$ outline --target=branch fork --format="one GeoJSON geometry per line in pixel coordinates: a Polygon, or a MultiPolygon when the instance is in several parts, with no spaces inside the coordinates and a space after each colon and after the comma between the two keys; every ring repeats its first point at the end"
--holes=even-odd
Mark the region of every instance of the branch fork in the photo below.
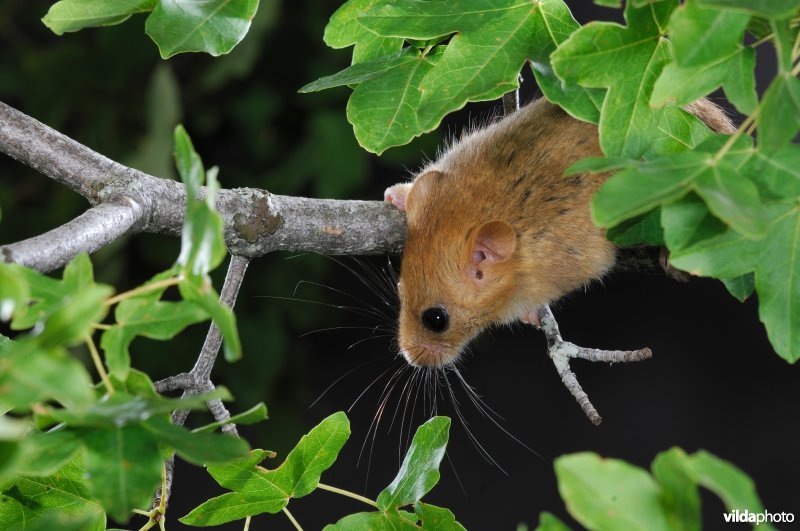
{"type": "Polygon", "coordinates": [[[649,348],[629,351],[615,350],[605,350],[582,347],[570,342],[564,341],[560,334],[558,324],[549,306],[543,306],[538,313],[540,328],[546,336],[549,355],[563,383],[573,396],[591,422],[595,425],[599,425],[603,420],[589,399],[587,393],[583,390],[570,366],[570,361],[577,358],[595,362],[599,361],[609,363],[642,361],[653,356],[649,348]]]}

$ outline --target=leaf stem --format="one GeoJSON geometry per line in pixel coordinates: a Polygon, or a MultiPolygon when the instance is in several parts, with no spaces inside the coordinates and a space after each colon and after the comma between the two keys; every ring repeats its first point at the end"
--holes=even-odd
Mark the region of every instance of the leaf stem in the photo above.
{"type": "Polygon", "coordinates": [[[288,510],[285,506],[282,510],[290,521],[293,524],[297,531],[303,531],[302,527],[301,527],[297,521],[293,516],[288,510]]]}
{"type": "Polygon", "coordinates": [[[250,524],[252,516],[247,516],[245,519],[245,521],[243,531],[249,531],[250,524]]]}
{"type": "Polygon", "coordinates": [[[342,495],[360,501],[373,507],[378,508],[377,503],[374,501],[358,494],[342,489],[321,483],[318,483],[318,488],[342,495]]]}
{"type": "Polygon", "coordinates": [[[714,157],[712,160],[713,163],[716,163],[723,158],[735,143],[742,135],[755,121],[761,109],[759,101],[759,104],[756,108],[740,125],[736,132],[732,135],[729,138],[720,150],[714,157]]]}
{"type": "MultiPolygon", "coordinates": [[[[140,515],[147,516],[150,520],[138,531],[147,531],[158,524],[160,530],[165,531],[166,501],[162,495],[159,505],[148,511],[133,508],[132,512],[140,515]]],[[[166,463],[162,463],[162,493],[166,487],[166,481],[167,477],[166,470],[166,463]]]]}
{"type": "Polygon", "coordinates": [[[136,288],[122,293],[110,298],[106,301],[106,305],[111,306],[129,298],[144,294],[155,290],[171,286],[176,285],[181,281],[181,277],[171,277],[173,278],[164,279],[148,284],[136,288]]]}
{"type": "Polygon", "coordinates": [[[112,325],[105,324],[101,323],[95,323],[93,326],[94,329],[99,330],[108,330],[112,328],[112,325]]]}
{"type": "Polygon", "coordinates": [[[92,360],[103,383],[108,393],[112,395],[115,391],[107,373],[91,335],[86,334],[85,341],[90,352],[92,360]]]}

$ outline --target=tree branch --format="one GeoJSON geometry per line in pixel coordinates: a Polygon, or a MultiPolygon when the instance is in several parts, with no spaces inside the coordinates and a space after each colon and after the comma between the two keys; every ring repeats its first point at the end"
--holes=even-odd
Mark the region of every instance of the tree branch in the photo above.
{"type": "MultiPolygon", "coordinates": [[[[383,254],[400,252],[405,234],[404,215],[387,203],[376,201],[339,201],[274,195],[258,188],[222,189],[217,196],[217,208],[224,220],[226,243],[232,254],[254,258],[275,250],[312,251],[327,254],[383,254]]],[[[114,162],[32,118],[0,102],[0,151],[35,169],[84,196],[93,206],[125,198],[142,209],[139,221],[130,225],[131,232],[137,231],[179,235],[183,224],[185,193],[182,183],[158,178],[114,162]]],[[[73,244],[67,254],[74,255],[84,251],[91,252],[125,233],[108,228],[73,244]]],[[[34,255],[49,252],[49,242],[42,240],[28,242],[27,252],[34,255]]],[[[32,261],[41,272],[53,269],[59,265],[32,261]]],[[[0,255],[2,261],[13,261],[9,257],[0,255]]]]}
{"type": "Polygon", "coordinates": [[[41,271],[49,271],[66,265],[73,257],[82,252],[94,252],[128,233],[136,231],[144,216],[144,212],[140,204],[127,197],[118,197],[91,208],[69,222],[41,235],[12,244],[0,246],[0,261],[17,263],[41,271]]]}
{"type": "MultiPolygon", "coordinates": [[[[39,237],[2,247],[8,252],[0,252],[0,261],[22,263],[45,272],[59,267],[81,252],[92,252],[125,234],[140,232],[180,235],[183,222],[185,195],[182,183],[155,177],[117,163],[5,104],[0,101],[0,151],[33,168],[84,196],[93,205],[113,203],[130,205],[131,213],[123,214],[124,208],[103,207],[99,218],[115,222],[82,224],[78,234],[85,235],[58,249],[57,259],[44,260],[53,250],[52,231],[39,237]]],[[[275,195],[259,188],[221,189],[217,198],[217,207],[225,222],[225,239],[231,254],[253,258],[276,250],[317,252],[325,254],[377,254],[400,253],[405,235],[405,217],[401,211],[382,201],[348,201],[317,199],[275,195]]],[[[638,251],[621,250],[618,270],[660,271],[658,257],[642,257],[638,251]],[[624,260],[628,254],[634,254],[635,260],[624,260]]],[[[86,213],[93,220],[98,215],[86,213]]]]}

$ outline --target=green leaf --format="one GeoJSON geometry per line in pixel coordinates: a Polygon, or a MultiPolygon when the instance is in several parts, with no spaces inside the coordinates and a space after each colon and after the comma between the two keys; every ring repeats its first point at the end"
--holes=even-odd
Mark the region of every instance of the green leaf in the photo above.
{"type": "Polygon", "coordinates": [[[767,18],[784,18],[797,11],[798,8],[796,0],[698,0],[701,5],[724,8],[751,14],[767,18]]]}
{"type": "Polygon", "coordinates": [[[695,192],[703,198],[710,211],[717,217],[745,236],[752,238],[757,238],[763,236],[767,228],[768,222],[765,211],[762,207],[757,188],[753,182],[737,172],[735,167],[723,159],[709,169],[698,176],[694,185],[695,192]]]}
{"type": "Polygon", "coordinates": [[[643,155],[645,159],[653,158],[665,154],[674,154],[693,149],[712,135],[712,131],[696,116],[678,108],[667,107],[665,108],[658,126],[658,130],[661,135],[653,141],[643,155]]]}
{"type": "Polygon", "coordinates": [[[323,38],[326,44],[333,48],[344,48],[355,44],[352,63],[356,64],[374,59],[397,52],[402,47],[403,39],[379,36],[366,29],[357,20],[358,14],[367,12],[381,0],[348,0],[334,13],[325,28],[323,38]]]}
{"type": "Polygon", "coordinates": [[[202,2],[191,0],[160,0],[146,22],[145,31],[158,46],[162,58],[166,59],[177,54],[187,52],[206,52],[213,56],[217,56],[229,53],[246,35],[258,7],[258,0],[206,0],[202,2]]]}
{"type": "Polygon", "coordinates": [[[217,293],[210,284],[210,279],[205,276],[198,278],[185,277],[178,286],[181,294],[185,300],[198,306],[207,312],[223,335],[224,343],[224,356],[227,361],[232,362],[241,358],[242,354],[241,342],[236,325],[235,313],[221,302],[217,293]]]}
{"type": "Polygon", "coordinates": [[[61,0],[52,5],[42,22],[57,35],[61,35],[66,32],[72,32],[89,27],[114,25],[125,21],[133,14],[142,13],[150,11],[156,6],[159,0],[61,0]]]}
{"type": "Polygon", "coordinates": [[[790,144],[776,152],[768,153],[758,149],[741,172],[751,176],[759,186],[760,192],[773,198],[791,198],[800,196],[800,145],[790,144]]]}
{"type": "Polygon", "coordinates": [[[184,128],[178,125],[174,133],[176,165],[186,189],[186,217],[183,228],[181,251],[177,263],[193,276],[198,277],[205,275],[220,264],[226,255],[224,239],[224,224],[222,218],[214,209],[215,198],[219,185],[211,172],[207,175],[202,162],[184,128]],[[201,200],[201,187],[208,176],[208,181],[204,196],[201,200]]]}
{"type": "Polygon", "coordinates": [[[362,24],[379,34],[424,39],[454,33],[440,61],[420,82],[421,97],[418,112],[419,123],[424,130],[435,129],[445,114],[462,107],[468,102],[494,99],[518,86],[519,73],[527,58],[531,60],[537,81],[547,97],[562,104],[574,115],[590,120],[597,120],[597,106],[602,98],[596,91],[590,92],[575,86],[568,94],[549,66],[549,54],[578,26],[561,0],[545,0],[536,4],[521,0],[463,1],[458,3],[405,0],[377,8],[358,19],[362,24]]]}
{"type": "Polygon", "coordinates": [[[161,478],[162,460],[155,437],[139,425],[133,424],[117,429],[101,429],[87,430],[83,438],[87,449],[86,460],[86,471],[91,492],[99,501],[108,514],[118,522],[128,522],[132,509],[147,507],[150,503],[161,478]]]}
{"type": "Polygon", "coordinates": [[[45,348],[76,344],[85,340],[85,336],[95,324],[103,319],[107,311],[104,299],[108,297],[112,291],[110,287],[94,283],[91,261],[86,253],[80,253],[65,268],[62,281],[58,281],[26,268],[17,267],[13,270],[17,276],[23,277],[30,289],[30,296],[35,302],[29,306],[20,307],[12,322],[12,329],[19,330],[31,327],[37,324],[44,324],[44,330],[32,341],[45,348]]]}
{"type": "Polygon", "coordinates": [[[415,503],[415,512],[417,516],[422,522],[422,529],[426,529],[440,531],[466,531],[464,527],[455,520],[455,516],[450,510],[421,502],[415,503]]]}
{"type": "Polygon", "coordinates": [[[757,118],[758,124],[758,138],[759,148],[768,151],[777,150],[792,140],[800,128],[800,79],[792,77],[789,72],[776,76],[763,96],[761,111],[757,118]]]}
{"type": "MultiPolygon", "coordinates": [[[[87,531],[104,531],[106,520],[104,511],[89,493],[84,477],[86,472],[83,465],[84,455],[82,451],[74,455],[72,459],[55,473],[45,477],[33,477],[19,476],[0,485],[0,528],[5,529],[25,530],[33,528],[53,511],[89,519],[83,529],[87,531]]],[[[55,526],[50,529],[60,529],[55,526]]]]}
{"type": "Polygon", "coordinates": [[[203,409],[208,400],[217,399],[226,400],[230,399],[230,393],[223,386],[217,386],[214,391],[175,399],[158,397],[132,396],[119,391],[96,402],[89,407],[80,410],[62,409],[52,409],[48,411],[49,416],[57,421],[73,426],[92,427],[118,427],[130,424],[136,424],[154,416],[170,413],[175,410],[203,409]]]}
{"type": "Polygon", "coordinates": [[[33,432],[22,441],[21,448],[21,455],[18,461],[16,472],[20,475],[29,476],[45,476],[53,474],[69,460],[81,446],[81,441],[73,432],[63,430],[44,433],[33,432]]]}
{"type": "MultiPolygon", "coordinates": [[[[742,275],[754,270],[762,251],[761,242],[747,239],[740,234],[732,230],[727,230],[718,235],[704,238],[683,248],[672,251],[670,255],[670,262],[673,266],[697,276],[711,276],[715,278],[730,278],[742,275]]],[[[702,234],[709,229],[701,228],[697,231],[702,234]]],[[[665,231],[668,235],[669,231],[665,226],[665,231]]]]}
{"type": "Polygon", "coordinates": [[[774,221],[767,236],[763,242],[763,251],[756,270],[755,280],[759,299],[759,314],[767,329],[769,339],[778,354],[791,363],[800,359],[800,205],[795,201],[782,215],[773,217],[774,221]]]}
{"type": "Polygon", "coordinates": [[[711,158],[710,154],[695,152],[685,152],[676,155],[647,161],[629,169],[619,172],[606,181],[594,197],[592,204],[592,212],[595,223],[601,226],[611,227],[624,220],[647,212],[662,204],[681,198],[690,190],[691,182],[707,168],[705,162],[711,158]]]}
{"type": "Polygon", "coordinates": [[[321,78],[302,87],[298,92],[305,93],[318,91],[340,86],[353,85],[379,77],[391,70],[420,59],[421,55],[418,51],[412,48],[405,48],[399,52],[372,60],[355,64],[335,74],[321,78]]]}
{"type": "Polygon", "coordinates": [[[678,105],[686,105],[707,95],[722,86],[728,99],[744,114],[752,114],[758,103],[755,84],[755,51],[751,48],[742,48],[713,62],[691,67],[683,67],[677,63],[671,63],[667,65],[654,85],[651,102],[655,106],[661,106],[667,103],[678,105]]]}
{"type": "Polygon", "coordinates": [[[159,340],[169,340],[189,325],[208,319],[208,313],[193,303],[185,302],[162,302],[157,300],[162,294],[157,292],[151,292],[141,296],[124,300],[119,303],[115,312],[116,324],[103,333],[100,346],[105,350],[106,362],[111,374],[122,380],[126,379],[130,368],[129,345],[137,335],[159,340]]]}
{"type": "Polygon", "coordinates": [[[753,273],[748,273],[740,276],[728,279],[721,279],[729,293],[741,302],[743,302],[752,294],[755,289],[755,279],[753,273]]]}
{"type": "Polygon", "coordinates": [[[639,9],[629,2],[625,10],[626,27],[604,22],[592,22],[575,31],[551,56],[553,66],[559,77],[569,83],[578,83],[584,87],[608,88],[601,112],[599,127],[600,145],[607,156],[639,157],[659,135],[658,128],[663,111],[651,108],[649,103],[654,84],[664,66],[669,60],[668,44],[663,37],[667,18],[678,3],[673,0],[668,0],[639,9]]]}
{"type": "Polygon", "coordinates": [[[594,453],[579,453],[561,457],[555,460],[555,468],[559,491],[567,506],[568,511],[576,520],[589,529],[645,529],[653,531],[672,529],[664,509],[661,504],[661,490],[658,485],[646,471],[622,461],[611,459],[604,459],[594,453]]]}
{"type": "Polygon", "coordinates": [[[538,526],[535,531],[570,531],[570,528],[558,518],[554,515],[546,511],[541,513],[540,514],[540,521],[538,526]]]}
{"type": "Polygon", "coordinates": [[[678,200],[661,206],[661,223],[664,231],[665,241],[671,252],[674,253],[707,239],[722,234],[726,229],[726,225],[712,215],[701,198],[693,193],[691,193],[678,200]]]}
{"type": "Polygon", "coordinates": [[[577,175],[584,173],[596,174],[614,171],[625,168],[631,167],[636,165],[638,161],[632,159],[624,158],[594,157],[587,157],[574,163],[565,170],[565,176],[577,175]]]}
{"type": "Polygon", "coordinates": [[[195,526],[208,526],[220,524],[266,512],[274,514],[287,505],[290,499],[305,496],[314,490],[319,482],[321,473],[331,466],[350,434],[349,422],[343,411],[328,417],[304,436],[279,467],[271,471],[257,466],[268,453],[263,450],[253,450],[248,458],[230,464],[209,466],[208,471],[222,487],[236,491],[207,501],[179,520],[183,523],[195,526]]]}
{"type": "Polygon", "coordinates": [[[10,320],[18,308],[24,308],[30,300],[30,289],[21,270],[23,268],[17,265],[0,263],[0,322],[6,322],[10,320]]]}
{"type": "Polygon", "coordinates": [[[406,144],[422,132],[423,128],[418,120],[417,109],[423,94],[418,88],[424,78],[442,58],[442,50],[438,48],[428,55],[417,54],[411,61],[405,61],[396,67],[384,72],[381,76],[361,82],[354,90],[347,104],[347,119],[353,126],[355,135],[360,145],[379,155],[390,147],[406,144]],[[376,95],[381,101],[376,103],[376,95]]]}
{"type": "Polygon", "coordinates": [[[661,225],[661,212],[658,208],[641,216],[631,219],[625,221],[608,229],[606,233],[607,238],[618,245],[623,246],[645,245],[658,246],[664,244],[664,234],[661,225]]]}
{"type": "Polygon", "coordinates": [[[432,418],[418,428],[397,475],[390,485],[379,494],[377,501],[378,507],[384,511],[415,503],[419,500],[437,484],[440,477],[439,466],[444,455],[449,437],[450,419],[442,416],[432,418]]]}
{"type": "Polygon", "coordinates": [[[730,55],[740,49],[745,29],[749,20],[749,15],[700,5],[697,0],[689,0],[673,12],[669,22],[669,30],[676,61],[681,67],[692,67],[716,62],[722,57],[730,55]]]}
{"type": "Polygon", "coordinates": [[[701,531],[701,503],[699,491],[695,483],[686,472],[683,462],[687,455],[680,448],[673,448],[657,455],[651,466],[653,476],[662,488],[661,498],[671,530],[680,531],[701,531]]]}
{"type": "Polygon", "coordinates": [[[758,240],[749,240],[734,231],[729,230],[672,253],[669,259],[674,266],[694,274],[728,279],[755,271],[755,285],[759,295],[759,312],[773,346],[779,355],[791,363],[800,358],[800,339],[797,332],[800,328],[800,256],[800,206],[795,202],[769,204],[768,211],[770,222],[765,238],[758,240]]]}
{"type": "Polygon", "coordinates": [[[228,422],[214,422],[192,430],[193,433],[211,432],[227,423],[231,423],[239,425],[251,425],[262,421],[268,418],[267,409],[266,405],[262,402],[241,413],[234,415],[232,415],[228,422]]]}
{"type": "MultiPolygon", "coordinates": [[[[701,450],[689,456],[683,454],[681,460],[685,471],[695,483],[713,492],[722,499],[728,510],[748,510],[754,513],[762,513],[764,509],[757,494],[752,480],[743,472],[734,465],[707,452],[701,450]]],[[[762,525],[758,529],[773,529],[768,525],[762,525]]]]}
{"type": "Polygon", "coordinates": [[[602,226],[612,226],[624,220],[648,211],[662,204],[677,200],[693,189],[702,196],[709,208],[715,215],[746,236],[755,238],[763,236],[767,226],[767,215],[761,204],[757,189],[754,184],[736,169],[740,162],[740,155],[749,156],[748,139],[740,138],[736,145],[720,158],[713,154],[718,144],[728,137],[718,135],[710,138],[695,150],[644,162],[616,174],[607,181],[594,197],[592,209],[595,222],[602,226]]]}
{"type": "Polygon", "coordinates": [[[244,440],[228,434],[194,433],[181,426],[174,425],[165,417],[153,417],[140,425],[154,435],[160,444],[167,446],[175,450],[182,458],[191,463],[201,466],[209,464],[225,463],[241,458],[248,453],[248,445],[244,440]]]}
{"type": "MultiPolygon", "coordinates": [[[[418,530],[417,518],[414,514],[403,511],[392,510],[385,512],[366,512],[351,514],[341,519],[336,523],[325,526],[324,531],[411,531],[418,530]]],[[[431,528],[432,531],[437,528],[431,528]]]]}
{"type": "Polygon", "coordinates": [[[94,394],[91,387],[92,383],[88,373],[81,363],[61,348],[42,349],[34,338],[27,337],[8,344],[0,354],[0,387],[3,391],[0,395],[0,405],[10,408],[19,408],[26,411],[33,403],[53,399],[69,407],[80,408],[86,407],[94,401],[94,394]]]}

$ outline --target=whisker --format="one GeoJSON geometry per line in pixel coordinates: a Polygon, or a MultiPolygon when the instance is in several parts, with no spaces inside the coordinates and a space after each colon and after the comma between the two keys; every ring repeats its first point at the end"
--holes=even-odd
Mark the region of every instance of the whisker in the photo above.
{"type": "Polygon", "coordinates": [[[508,475],[504,468],[498,463],[478,440],[470,428],[460,409],[457,405],[452,387],[445,375],[445,379],[450,396],[453,402],[455,412],[468,436],[469,439],[480,455],[489,463],[497,467],[504,475],[508,475]]]}
{"type": "Polygon", "coordinates": [[[302,280],[297,283],[293,292],[294,297],[301,285],[306,284],[319,287],[345,296],[353,300],[362,304],[376,313],[382,315],[388,319],[393,317],[384,312],[384,311],[373,306],[361,298],[342,290],[317,282],[305,280],[302,280]]]}
{"type": "Polygon", "coordinates": [[[323,391],[311,404],[306,410],[309,410],[315,405],[338,383],[343,379],[351,374],[357,370],[369,364],[380,360],[382,358],[372,358],[350,369],[340,376],[323,391]]]}
{"type": "Polygon", "coordinates": [[[392,337],[392,335],[390,334],[382,334],[380,335],[370,336],[362,339],[352,344],[347,347],[347,350],[349,350],[356,346],[369,340],[375,339],[379,339],[388,337],[392,337]]]}
{"type": "Polygon", "coordinates": [[[314,334],[322,332],[340,330],[369,330],[373,332],[378,331],[387,332],[391,332],[391,330],[385,328],[381,325],[377,325],[375,326],[339,326],[323,328],[318,329],[303,333],[297,337],[303,338],[308,336],[314,334]]]}
{"type": "Polygon", "coordinates": [[[394,362],[390,367],[385,370],[380,374],[360,393],[356,399],[347,410],[348,414],[358,402],[361,398],[374,384],[387,373],[391,370],[397,366],[397,362],[394,362]]]}
{"type": "MultiPolygon", "coordinates": [[[[537,452],[511,433],[504,427],[492,416],[488,414],[476,400],[472,399],[472,396],[467,392],[468,395],[471,399],[476,408],[498,428],[510,438],[536,456],[543,460],[543,457],[537,452]]],[[[458,380],[465,389],[465,392],[468,385],[464,380],[462,376],[458,370],[453,369],[458,378],[458,380]]]]}
{"type": "Polygon", "coordinates": [[[382,314],[373,312],[366,309],[343,305],[339,305],[317,301],[292,297],[268,295],[256,295],[255,298],[266,298],[296,302],[300,302],[324,306],[344,310],[368,318],[375,318],[382,321],[386,321],[386,317],[382,314]]]}

